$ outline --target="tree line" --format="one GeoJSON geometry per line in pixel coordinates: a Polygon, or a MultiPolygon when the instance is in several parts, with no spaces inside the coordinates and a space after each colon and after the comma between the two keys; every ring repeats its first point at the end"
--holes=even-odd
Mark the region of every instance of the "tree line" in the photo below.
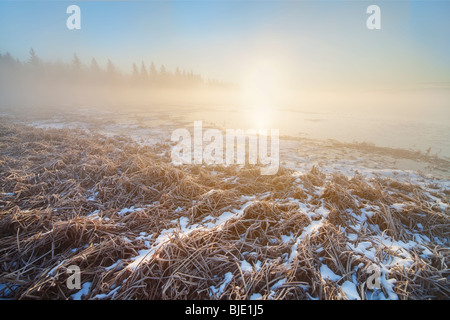
{"type": "Polygon", "coordinates": [[[178,67],[172,72],[168,70],[164,65],[156,66],[154,62],[146,64],[143,60],[139,63],[133,63],[130,73],[122,72],[109,58],[104,68],[102,68],[94,57],[87,66],[83,63],[75,52],[71,62],[67,63],[59,61],[45,61],[40,58],[32,47],[29,52],[29,56],[27,61],[21,61],[13,56],[8,52],[4,54],[0,53],[0,71],[3,77],[37,77],[41,79],[51,79],[55,81],[68,81],[74,83],[80,82],[84,83],[125,84],[144,87],[148,86],[153,87],[181,87],[210,86],[229,87],[231,84],[213,79],[204,80],[200,74],[196,74],[191,70],[187,71],[178,67]]]}

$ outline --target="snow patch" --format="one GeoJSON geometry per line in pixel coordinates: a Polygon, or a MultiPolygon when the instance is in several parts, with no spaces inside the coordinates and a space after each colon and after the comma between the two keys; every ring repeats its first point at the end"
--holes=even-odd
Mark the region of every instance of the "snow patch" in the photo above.
{"type": "Polygon", "coordinates": [[[233,278],[233,274],[231,272],[227,272],[224,276],[224,279],[222,283],[219,287],[219,288],[212,286],[210,288],[211,291],[210,296],[213,296],[220,297],[223,293],[227,285],[231,282],[233,278]]]}
{"type": "Polygon", "coordinates": [[[323,279],[327,279],[333,281],[339,281],[342,277],[334,273],[326,264],[322,264],[321,268],[320,269],[321,275],[323,279]]]}
{"type": "Polygon", "coordinates": [[[348,281],[346,281],[342,284],[341,288],[343,292],[348,300],[361,300],[361,299],[357,290],[357,289],[356,285],[352,282],[348,281]]]}
{"type": "Polygon", "coordinates": [[[72,295],[71,296],[73,300],[81,300],[82,296],[85,296],[89,294],[92,284],[92,282],[87,282],[83,284],[81,289],[76,293],[72,295]]]}

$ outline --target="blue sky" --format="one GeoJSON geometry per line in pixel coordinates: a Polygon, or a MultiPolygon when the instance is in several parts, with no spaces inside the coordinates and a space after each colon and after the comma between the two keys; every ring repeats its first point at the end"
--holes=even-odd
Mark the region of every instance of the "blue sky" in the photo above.
{"type": "Polygon", "coordinates": [[[133,62],[165,64],[171,71],[177,66],[201,72],[204,76],[239,82],[248,67],[257,61],[267,61],[283,71],[284,79],[294,85],[346,83],[350,85],[365,83],[388,83],[397,84],[421,82],[450,82],[450,1],[208,1],[0,1],[0,50],[26,61],[31,46],[42,59],[70,61],[75,51],[84,63],[88,63],[94,56],[102,65],[109,58],[125,71],[129,71],[133,62]],[[367,30],[365,22],[368,16],[365,12],[368,5],[377,3],[381,8],[382,30],[367,30]],[[81,7],[81,30],[71,31],[66,28],[66,7],[75,3],[81,7]]]}

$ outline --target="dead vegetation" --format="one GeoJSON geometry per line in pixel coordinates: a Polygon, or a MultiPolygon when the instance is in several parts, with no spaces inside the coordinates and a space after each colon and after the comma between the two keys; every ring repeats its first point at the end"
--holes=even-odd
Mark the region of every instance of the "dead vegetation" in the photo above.
{"type": "MultiPolygon", "coordinates": [[[[338,173],[326,174],[317,166],[297,177],[291,171],[282,167],[275,176],[260,176],[258,167],[215,166],[211,167],[194,166],[174,167],[156,156],[169,147],[162,144],[151,147],[139,146],[122,137],[107,137],[78,130],[39,129],[0,122],[0,297],[16,299],[69,299],[80,290],[67,288],[68,268],[74,265],[80,268],[83,288],[87,288],[82,299],[249,299],[257,294],[261,299],[346,299],[341,285],[347,281],[355,283],[361,298],[368,298],[371,291],[367,289],[368,269],[373,263],[384,267],[383,278],[395,281],[391,289],[399,299],[449,299],[449,250],[448,191],[434,185],[433,194],[419,186],[391,179],[367,179],[360,175],[348,177],[338,173]],[[340,280],[325,278],[319,269],[325,264],[340,280]],[[144,259],[134,267],[129,266],[142,254],[144,259]],[[398,244],[412,244],[406,252],[398,244]]],[[[387,285],[378,289],[387,297],[391,293],[387,285]]]]}

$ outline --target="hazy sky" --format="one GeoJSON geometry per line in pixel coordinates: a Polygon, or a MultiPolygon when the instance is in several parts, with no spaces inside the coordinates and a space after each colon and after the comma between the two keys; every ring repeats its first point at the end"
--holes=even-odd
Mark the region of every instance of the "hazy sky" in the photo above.
{"type": "Polygon", "coordinates": [[[102,65],[109,58],[124,71],[130,71],[133,62],[164,64],[171,71],[177,66],[201,73],[206,78],[211,77],[240,83],[261,66],[270,70],[286,83],[295,87],[347,85],[406,85],[423,82],[450,82],[450,1],[217,1],[0,1],[0,51],[8,52],[22,60],[26,60],[31,46],[43,60],[71,60],[75,51],[87,65],[94,56],[102,65]],[[66,7],[75,3],[81,7],[81,30],[70,31],[66,27],[66,7]],[[381,30],[366,29],[367,7],[371,4],[378,4],[381,9],[381,30]]]}

